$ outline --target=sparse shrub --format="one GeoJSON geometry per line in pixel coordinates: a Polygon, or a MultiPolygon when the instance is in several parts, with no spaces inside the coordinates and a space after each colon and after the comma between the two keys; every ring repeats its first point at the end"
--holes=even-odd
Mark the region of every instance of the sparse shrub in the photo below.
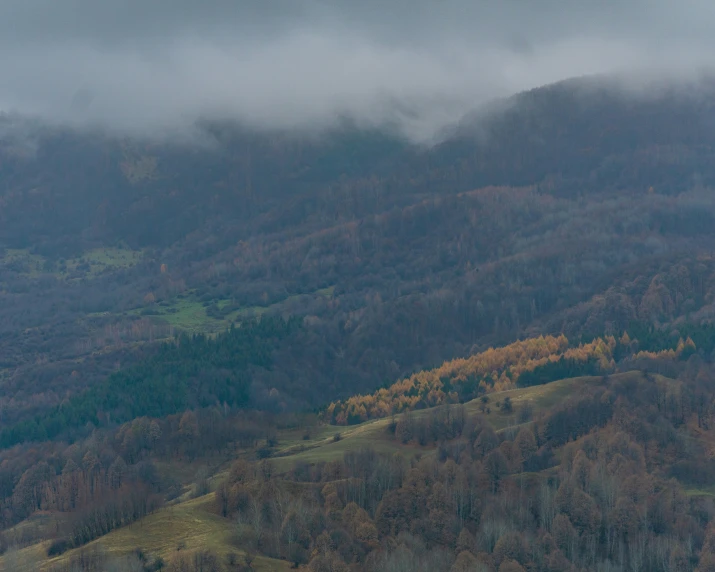
{"type": "Polygon", "coordinates": [[[64,539],[56,539],[48,546],[47,553],[48,557],[52,557],[60,555],[64,553],[72,548],[71,544],[68,540],[64,539]]]}
{"type": "Polygon", "coordinates": [[[256,451],[256,455],[258,459],[265,459],[270,457],[273,453],[273,449],[270,447],[261,447],[256,451]]]}
{"type": "Polygon", "coordinates": [[[527,403],[518,411],[517,417],[518,423],[526,423],[532,420],[533,416],[533,408],[531,404],[527,403]]]}
{"type": "Polygon", "coordinates": [[[141,548],[137,548],[133,551],[137,559],[143,563],[147,562],[147,556],[143,549],[141,548]]]}
{"type": "Polygon", "coordinates": [[[159,572],[165,568],[165,563],[163,559],[158,555],[155,560],[151,564],[145,565],[145,572],[159,572]]]}
{"type": "Polygon", "coordinates": [[[192,494],[193,498],[197,498],[209,494],[211,491],[209,482],[207,478],[203,478],[198,480],[195,484],[194,489],[192,494]]]}
{"type": "Polygon", "coordinates": [[[387,432],[393,435],[395,434],[397,426],[397,421],[395,416],[393,415],[387,427],[387,432]]]}

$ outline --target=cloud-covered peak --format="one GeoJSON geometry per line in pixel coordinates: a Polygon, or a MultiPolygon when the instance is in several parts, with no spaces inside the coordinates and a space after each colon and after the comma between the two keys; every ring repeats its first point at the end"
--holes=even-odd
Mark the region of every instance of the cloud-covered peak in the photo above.
{"type": "Polygon", "coordinates": [[[558,1],[496,0],[238,0],[170,0],[107,2],[88,0],[6,0],[0,4],[0,110],[35,114],[54,121],[105,125],[115,129],[151,133],[186,127],[200,118],[232,118],[253,126],[286,127],[323,126],[346,114],[369,124],[396,123],[411,137],[423,140],[485,100],[577,75],[645,70],[668,77],[708,65],[715,42],[710,32],[715,24],[715,6],[703,0],[558,1]]]}

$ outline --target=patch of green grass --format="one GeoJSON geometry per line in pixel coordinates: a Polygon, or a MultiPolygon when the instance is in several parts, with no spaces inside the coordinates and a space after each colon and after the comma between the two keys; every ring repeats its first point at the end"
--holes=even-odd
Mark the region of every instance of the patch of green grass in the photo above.
{"type": "Polygon", "coordinates": [[[92,264],[101,265],[107,267],[117,268],[134,266],[140,261],[143,255],[140,251],[136,251],[127,249],[115,248],[105,248],[101,249],[96,249],[86,252],[83,258],[92,264]]]}
{"type": "MultiPolygon", "coordinates": [[[[241,557],[243,553],[241,549],[234,546],[235,526],[232,522],[217,515],[213,509],[214,494],[201,497],[164,508],[134,524],[115,530],[80,549],[76,549],[51,559],[45,557],[48,542],[40,543],[26,548],[20,551],[18,561],[33,562],[20,570],[37,571],[66,561],[78,550],[100,547],[110,556],[120,556],[127,555],[140,548],[153,557],[160,556],[166,561],[176,554],[179,546],[184,550],[209,550],[217,554],[223,559],[232,551],[241,557]]],[[[280,571],[290,569],[290,563],[258,555],[253,564],[254,571],[280,571]]],[[[5,570],[4,558],[0,558],[0,570],[5,570]]]]}
{"type": "Polygon", "coordinates": [[[143,253],[133,250],[117,248],[101,248],[88,251],[81,256],[69,259],[57,266],[56,274],[68,280],[74,280],[95,277],[105,272],[134,266],[141,260],[143,253]]]}
{"type": "Polygon", "coordinates": [[[212,330],[217,326],[218,321],[208,316],[205,307],[198,301],[193,299],[185,298],[176,300],[167,306],[159,306],[155,308],[162,320],[178,328],[191,331],[212,330]]]}
{"type": "MultiPolygon", "coordinates": [[[[527,405],[531,407],[535,416],[552,408],[571,395],[576,388],[591,383],[599,382],[601,377],[581,377],[561,380],[546,384],[537,386],[487,394],[488,400],[487,406],[491,411],[485,416],[496,431],[506,429],[517,424],[519,413],[527,405]],[[507,414],[502,408],[497,407],[497,403],[503,403],[507,397],[511,399],[513,410],[507,414]]],[[[467,403],[465,407],[470,414],[482,413],[482,402],[480,397],[467,403]]]]}
{"type": "Polygon", "coordinates": [[[322,443],[327,439],[332,438],[336,433],[341,432],[342,428],[325,424],[320,424],[307,428],[289,429],[280,431],[278,450],[282,453],[289,451],[295,447],[306,446],[312,446],[318,443],[322,443]],[[304,439],[307,432],[308,438],[304,439]]]}
{"type": "Polygon", "coordinates": [[[30,253],[29,249],[6,249],[0,260],[0,268],[18,273],[27,277],[33,278],[38,276],[43,273],[46,261],[44,257],[30,253]]]}
{"type": "MultiPolygon", "coordinates": [[[[140,315],[160,320],[178,329],[190,332],[211,334],[223,331],[230,327],[233,323],[240,322],[242,318],[248,317],[249,309],[242,309],[231,313],[222,318],[216,318],[208,314],[205,305],[194,295],[190,294],[183,297],[177,297],[160,303],[130,311],[129,314],[140,315]]],[[[231,301],[219,300],[216,305],[227,305],[231,301]]],[[[263,312],[268,311],[264,308],[263,312]]]]}
{"type": "MultiPolygon", "coordinates": [[[[238,308],[218,318],[207,314],[207,306],[214,305],[223,311],[234,302],[228,299],[214,299],[207,304],[199,299],[198,291],[192,290],[168,300],[149,306],[132,310],[129,314],[153,317],[182,330],[197,333],[217,333],[225,330],[233,324],[262,315],[270,311],[277,310],[298,299],[300,295],[291,296],[279,302],[266,306],[250,306],[238,308]]],[[[327,297],[332,296],[334,286],[316,291],[313,295],[327,297]]]]}
{"type": "Polygon", "coordinates": [[[36,541],[39,539],[52,537],[56,530],[61,526],[66,525],[67,515],[45,512],[37,512],[25,520],[10,528],[5,530],[3,534],[7,542],[11,545],[36,541]]]}
{"type": "Polygon", "coordinates": [[[698,488],[685,488],[684,491],[687,496],[692,497],[708,497],[715,498],[715,485],[711,485],[713,486],[698,488]]]}
{"type": "Polygon", "coordinates": [[[36,278],[43,274],[51,274],[60,279],[71,281],[92,278],[96,277],[104,272],[134,266],[141,260],[143,252],[120,248],[97,248],[86,252],[79,256],[68,259],[52,261],[40,255],[33,254],[27,249],[7,249],[0,260],[0,268],[16,272],[28,278],[36,278]]]}
{"type": "MultiPolygon", "coordinates": [[[[552,382],[547,384],[487,394],[489,400],[487,405],[492,411],[485,416],[495,430],[500,431],[517,425],[520,411],[527,405],[531,407],[535,417],[550,410],[566,399],[575,394],[578,389],[591,385],[601,384],[603,378],[599,376],[586,376],[582,377],[569,378],[552,382]],[[502,403],[508,396],[512,401],[513,411],[509,413],[496,406],[497,402],[502,403]]],[[[644,373],[638,371],[630,371],[611,375],[610,380],[624,380],[635,377],[642,378],[644,373]]],[[[467,403],[466,408],[469,413],[481,413],[482,402],[480,397],[467,403]]],[[[655,376],[660,379],[666,379],[659,376],[655,376]]]]}
{"type": "Polygon", "coordinates": [[[428,453],[434,450],[434,446],[421,447],[413,443],[405,445],[396,440],[388,430],[390,419],[379,419],[348,427],[325,425],[316,428],[310,439],[297,441],[280,434],[278,450],[271,461],[278,472],[286,472],[299,462],[311,464],[341,460],[346,452],[357,451],[368,447],[379,453],[389,454],[400,453],[409,459],[418,454],[428,453]],[[340,439],[336,442],[334,435],[340,433],[340,439]]]}

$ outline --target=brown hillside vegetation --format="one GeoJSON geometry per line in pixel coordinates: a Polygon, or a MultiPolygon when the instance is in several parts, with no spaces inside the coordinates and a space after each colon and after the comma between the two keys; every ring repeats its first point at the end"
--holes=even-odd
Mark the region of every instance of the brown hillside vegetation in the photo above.
{"type": "MultiPolygon", "coordinates": [[[[108,565],[122,571],[163,562],[166,571],[199,570],[180,566],[216,566],[205,569],[229,572],[250,560],[255,570],[277,570],[294,563],[312,570],[360,570],[384,572],[398,568],[450,572],[475,561],[494,571],[511,564],[533,571],[600,569],[608,564],[628,570],[642,560],[646,570],[669,571],[670,562],[707,563],[712,543],[707,525],[715,509],[707,489],[715,475],[715,408],[707,396],[712,384],[708,366],[692,355],[687,361],[677,360],[682,372],[679,380],[635,372],[570,379],[487,394],[489,412],[481,399],[417,410],[343,429],[337,440],[334,427],[290,427],[267,436],[277,444],[274,457],[256,461],[258,428],[244,426],[246,448],[234,450],[241,458],[216,480],[217,492],[160,509],[134,523],[127,523],[57,557],[45,556],[58,539],[11,550],[2,561],[25,571],[41,565],[45,570],[98,572],[108,565]]],[[[146,421],[126,424],[101,446],[116,443],[131,462],[183,450],[194,458],[202,454],[187,440],[186,426],[191,422],[194,444],[211,437],[207,422],[220,429],[219,418],[183,416],[154,428],[146,421]],[[155,442],[140,442],[143,430],[158,437],[155,442]]],[[[71,515],[50,504],[73,472],[69,470],[38,488],[38,506],[54,516],[71,515]]],[[[81,450],[96,447],[96,441],[69,448],[63,455],[87,458],[77,475],[81,491],[88,490],[93,459],[81,450]]],[[[96,484],[118,482],[118,462],[109,473],[98,472],[96,484]]],[[[672,362],[677,351],[669,350],[649,359],[672,362]]],[[[96,516],[112,513],[106,502],[95,509],[96,516]]],[[[50,526],[45,533],[52,538],[56,529],[50,526]]],[[[132,475],[131,465],[120,474],[132,475]]]]}
{"type": "MultiPolygon", "coordinates": [[[[715,476],[713,459],[706,451],[713,437],[710,413],[697,412],[697,399],[683,382],[636,372],[592,379],[536,411],[533,422],[496,434],[489,416],[469,408],[461,416],[454,405],[398,416],[398,425],[410,414],[436,436],[434,453],[407,457],[398,451],[385,455],[368,448],[345,452],[343,458],[296,465],[290,472],[276,476],[269,463],[236,462],[216,494],[220,514],[235,515],[245,541],[270,554],[281,555],[298,564],[307,562],[309,570],[519,570],[549,571],[556,570],[706,570],[713,551],[712,530],[707,526],[715,507],[707,494],[686,491],[681,483],[706,482],[715,476]]],[[[527,402],[546,404],[539,395],[548,385],[495,394],[522,406],[527,402]]],[[[378,427],[389,436],[388,425],[369,422],[365,427],[378,427]]]]}

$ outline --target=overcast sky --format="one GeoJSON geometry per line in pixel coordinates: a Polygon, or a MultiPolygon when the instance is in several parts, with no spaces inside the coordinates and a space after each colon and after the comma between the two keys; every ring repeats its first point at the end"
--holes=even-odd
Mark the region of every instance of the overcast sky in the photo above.
{"type": "Polygon", "coordinates": [[[715,50],[715,2],[709,0],[173,0],[0,0],[0,110],[37,114],[58,121],[100,122],[115,128],[149,132],[191,123],[200,117],[230,117],[256,125],[277,127],[325,124],[343,112],[373,123],[395,120],[397,108],[403,129],[414,138],[426,137],[486,99],[578,75],[646,68],[667,74],[709,65],[715,50]]]}

